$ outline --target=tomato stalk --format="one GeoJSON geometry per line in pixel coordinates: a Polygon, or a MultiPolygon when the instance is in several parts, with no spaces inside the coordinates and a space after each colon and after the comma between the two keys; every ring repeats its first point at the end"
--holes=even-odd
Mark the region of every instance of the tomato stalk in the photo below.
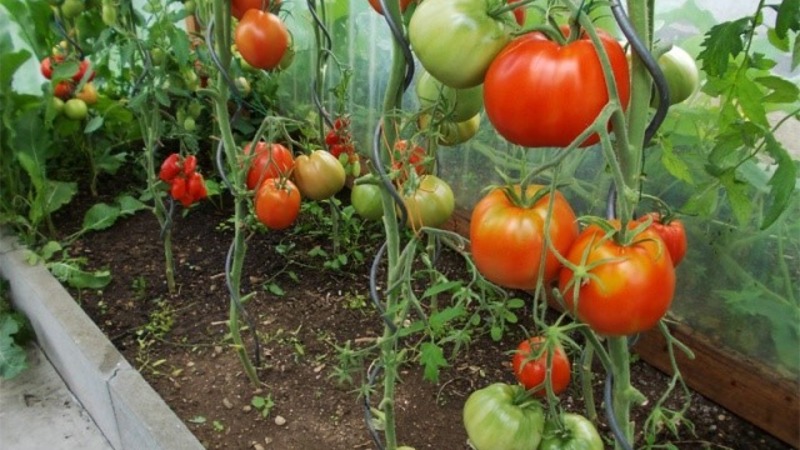
{"type": "Polygon", "coordinates": [[[217,92],[214,96],[216,117],[228,166],[234,203],[234,239],[232,245],[232,263],[230,267],[229,278],[230,301],[228,325],[233,339],[235,350],[249,379],[257,387],[260,381],[244,345],[239,327],[240,317],[241,276],[246,250],[245,233],[245,221],[248,211],[246,203],[245,171],[239,164],[237,150],[230,125],[230,118],[228,110],[229,88],[225,77],[230,70],[231,54],[231,14],[229,2],[222,0],[214,0],[213,7],[215,48],[209,50],[216,52],[220,65],[216,83],[217,92]]]}

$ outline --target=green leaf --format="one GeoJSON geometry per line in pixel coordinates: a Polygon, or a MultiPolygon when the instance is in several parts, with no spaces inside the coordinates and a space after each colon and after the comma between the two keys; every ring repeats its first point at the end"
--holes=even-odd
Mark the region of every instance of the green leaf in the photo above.
{"type": "Polygon", "coordinates": [[[719,178],[726,191],[729,203],[732,209],[733,213],[739,224],[743,225],[747,223],[752,213],[752,201],[748,193],[748,184],[743,182],[736,178],[734,170],[732,169],[722,174],[719,178]]]}
{"type": "Polygon", "coordinates": [[[46,185],[47,189],[46,196],[44,200],[44,211],[49,214],[56,211],[71,201],[73,196],[77,193],[78,188],[76,182],[47,181],[46,185]]]}
{"type": "Polygon", "coordinates": [[[48,241],[38,252],[42,259],[46,261],[51,259],[56,253],[61,251],[64,249],[59,242],[55,241],[48,241]]]}
{"type": "Polygon", "coordinates": [[[768,228],[778,219],[788,206],[796,189],[798,174],[797,167],[789,154],[770,132],[766,137],[766,150],[774,160],[777,166],[775,171],[768,183],[770,187],[770,191],[767,210],[761,225],[762,230],[768,228]]]}
{"type": "Polygon", "coordinates": [[[506,305],[507,309],[517,309],[521,308],[525,306],[525,301],[521,299],[517,298],[513,298],[508,301],[506,305]]]}
{"type": "Polygon", "coordinates": [[[85,214],[82,227],[83,231],[95,230],[102,230],[107,228],[114,224],[121,214],[120,208],[103,203],[99,203],[92,206],[85,214]]]}
{"type": "Polygon", "coordinates": [[[9,379],[21,374],[27,367],[25,350],[17,344],[13,336],[20,331],[20,327],[17,321],[9,314],[3,312],[0,316],[0,378],[9,379]]]}
{"type": "Polygon", "coordinates": [[[466,312],[463,307],[459,306],[454,307],[450,307],[432,314],[429,319],[429,324],[434,331],[440,331],[449,322],[455,319],[465,316],[466,312]]]}
{"type": "Polygon", "coordinates": [[[282,296],[285,295],[285,292],[278,284],[274,283],[269,283],[267,286],[267,290],[274,295],[278,296],[282,296]]]}
{"type": "Polygon", "coordinates": [[[55,262],[53,263],[48,263],[47,266],[53,276],[60,280],[77,289],[101,289],[107,285],[111,280],[111,273],[107,270],[100,270],[92,272],[82,270],[78,266],[73,263],[63,262],[55,262]]]}
{"type": "Polygon", "coordinates": [[[115,200],[119,206],[120,214],[123,215],[129,215],[133,214],[138,211],[146,209],[147,205],[135,198],[129,195],[121,195],[115,200]]]}
{"type": "Polygon", "coordinates": [[[791,103],[797,101],[800,94],[800,88],[798,88],[796,84],[776,75],[770,75],[756,78],[755,81],[771,91],[762,101],[772,103],[791,103]]]}
{"type": "Polygon", "coordinates": [[[661,156],[661,163],[670,174],[676,178],[689,184],[694,184],[694,182],[688,164],[675,154],[672,141],[668,139],[661,140],[662,155],[661,156]]]}
{"type": "Polygon", "coordinates": [[[791,64],[791,69],[794,70],[800,65],[800,35],[796,36],[792,53],[791,64]]]}
{"type": "Polygon", "coordinates": [[[22,39],[37,55],[46,55],[49,51],[48,40],[52,34],[51,28],[52,16],[52,12],[47,1],[39,0],[0,0],[0,3],[8,12],[13,21],[18,25],[18,37],[22,39]]]}
{"type": "Polygon", "coordinates": [[[170,50],[172,51],[175,56],[179,66],[186,67],[190,62],[190,42],[185,31],[178,28],[174,27],[169,29],[170,50]]]}
{"type": "Polygon", "coordinates": [[[89,120],[84,129],[84,134],[90,134],[99,129],[103,126],[104,120],[103,116],[96,116],[89,120]]]}
{"type": "Polygon", "coordinates": [[[735,93],[738,99],[740,108],[742,113],[753,122],[766,128],[770,126],[766,114],[766,110],[764,106],[764,94],[758,86],[755,81],[748,77],[744,75],[737,77],[735,85],[735,93]]]}
{"type": "Polygon", "coordinates": [[[698,54],[698,59],[703,62],[702,66],[704,71],[710,76],[720,77],[727,72],[730,58],[738,56],[744,49],[743,35],[749,31],[752,25],[752,17],[745,17],[734,21],[721,23],[714,26],[705,34],[705,39],[701,45],[704,49],[698,54]]]}
{"type": "Polygon", "coordinates": [[[430,342],[424,342],[420,348],[420,361],[424,368],[424,379],[436,383],[439,379],[439,372],[441,367],[447,367],[447,362],[444,356],[442,348],[435,344],[430,342]]]}
{"type": "Polygon", "coordinates": [[[775,26],[775,32],[778,37],[782,39],[786,38],[789,30],[797,31],[800,30],[800,0],[782,0],[778,9],[775,26]]]}
{"type": "Polygon", "coordinates": [[[777,35],[776,30],[771,28],[772,29],[768,29],[767,34],[768,41],[776,48],[784,52],[788,52],[790,49],[790,40],[788,36],[780,37],[777,35]]]}

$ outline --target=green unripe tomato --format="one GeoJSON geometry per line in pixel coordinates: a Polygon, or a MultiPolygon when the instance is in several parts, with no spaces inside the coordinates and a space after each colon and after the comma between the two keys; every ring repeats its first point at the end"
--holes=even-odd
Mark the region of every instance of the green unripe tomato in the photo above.
{"type": "MultiPolygon", "coordinates": [[[[658,63],[666,78],[670,94],[670,104],[673,105],[684,101],[693,95],[699,86],[699,71],[696,63],[693,57],[683,49],[673,45],[670,50],[665,53],[658,59],[658,63]]],[[[658,102],[657,98],[653,101],[658,102]]]]}
{"type": "Polygon", "coordinates": [[[586,418],[578,414],[570,413],[566,413],[562,415],[563,426],[562,430],[554,420],[546,423],[544,431],[544,436],[538,450],[604,450],[603,441],[592,422],[586,418]]]}
{"type": "Polygon", "coordinates": [[[545,422],[544,410],[538,402],[530,397],[522,386],[496,383],[485,388],[475,391],[468,397],[463,410],[463,422],[470,440],[476,450],[537,450],[542,438],[545,422]]]}
{"type": "Polygon", "coordinates": [[[86,103],[80,99],[74,98],[69,100],[64,104],[64,108],[63,110],[66,117],[73,120],[82,120],[86,118],[88,114],[88,108],[86,103]]]}
{"type": "Polygon", "coordinates": [[[358,215],[369,220],[379,220],[383,215],[383,210],[381,196],[381,188],[373,184],[360,184],[356,183],[351,190],[351,203],[358,215]]]}
{"type": "Polygon", "coordinates": [[[188,106],[186,109],[188,114],[193,118],[196,118],[201,114],[203,106],[199,101],[192,101],[188,106]]]}
{"type": "Polygon", "coordinates": [[[156,66],[159,66],[164,63],[165,55],[164,51],[160,48],[155,48],[150,51],[150,57],[152,64],[156,66]]]}
{"type": "Polygon", "coordinates": [[[184,119],[183,125],[185,130],[191,132],[195,130],[196,128],[196,124],[195,120],[191,117],[188,117],[184,119]]]}
{"type": "Polygon", "coordinates": [[[61,98],[54,96],[51,98],[52,108],[55,112],[57,116],[63,113],[65,103],[61,98]]]}
{"type": "Polygon", "coordinates": [[[73,19],[80,15],[85,9],[85,6],[83,0],[65,0],[61,8],[61,13],[65,19],[73,19]]]}
{"type": "Polygon", "coordinates": [[[416,93],[422,108],[430,108],[438,103],[438,107],[446,118],[454,122],[460,122],[468,120],[480,112],[483,105],[483,85],[465,89],[456,89],[444,85],[428,73],[424,71],[418,79],[415,88],[416,93]]]}
{"type": "Polygon", "coordinates": [[[194,0],[188,0],[184,2],[184,8],[188,14],[192,15],[195,13],[196,9],[196,4],[194,0]]]}
{"type": "Polygon", "coordinates": [[[117,10],[115,6],[111,4],[104,2],[102,5],[101,13],[101,17],[104,24],[110,27],[116,25],[117,21],[117,10]]]}

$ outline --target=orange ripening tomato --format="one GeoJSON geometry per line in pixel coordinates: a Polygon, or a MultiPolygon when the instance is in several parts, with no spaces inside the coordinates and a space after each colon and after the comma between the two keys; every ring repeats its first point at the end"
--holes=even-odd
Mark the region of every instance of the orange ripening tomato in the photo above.
{"type": "MultiPolygon", "coordinates": [[[[589,268],[589,276],[576,279],[572,270],[564,266],[559,275],[559,287],[569,311],[599,334],[610,336],[626,336],[645,331],[655,326],[668,310],[672,301],[675,289],[675,274],[671,258],[665,244],[655,231],[648,229],[633,237],[632,243],[622,246],[598,226],[592,225],[585,229],[578,237],[567,255],[567,260],[575,265],[582,265],[589,268]]],[[[631,222],[628,226],[633,227],[639,223],[631,222]]],[[[612,222],[618,229],[620,222],[612,222]]]]}
{"type": "Polygon", "coordinates": [[[263,181],[257,192],[254,200],[255,204],[255,213],[258,220],[268,228],[278,230],[285,229],[292,225],[296,219],[299,213],[301,200],[301,194],[295,185],[288,179],[281,180],[276,178],[270,178],[263,181]]]}
{"type": "MultiPolygon", "coordinates": [[[[265,179],[272,178],[276,178],[287,175],[294,168],[294,158],[290,150],[281,144],[260,142],[256,145],[255,152],[255,156],[253,157],[248,170],[246,182],[248,189],[252,190],[259,186],[260,182],[265,179]]],[[[243,150],[246,157],[250,154],[250,144],[246,144],[243,150]]]]}
{"type": "MultiPolygon", "coordinates": [[[[524,34],[506,46],[490,65],[484,81],[484,103],[487,116],[499,134],[511,142],[525,147],[566,147],[594,122],[609,100],[604,73],[593,43],[585,34],[565,45],[549,40],[539,32],[524,34]]],[[[623,108],[627,107],[630,95],[629,65],[624,50],[614,38],[600,31],[600,39],[609,57],[619,95],[623,108]]],[[[599,137],[595,132],[580,145],[586,146],[599,142],[599,137]]]]}
{"type": "Polygon", "coordinates": [[[672,260],[673,266],[677,267],[684,257],[687,251],[688,245],[685,227],[681,220],[675,219],[666,222],[659,213],[651,212],[641,218],[640,222],[644,221],[648,218],[652,218],[650,229],[656,232],[663,240],[668,250],[672,260]]]}
{"type": "MultiPolygon", "coordinates": [[[[473,258],[480,273],[487,279],[501,286],[514,289],[534,289],[537,284],[543,252],[545,252],[544,283],[551,280],[557,275],[561,265],[552,251],[546,248],[545,237],[545,227],[550,199],[549,194],[543,196],[527,207],[517,206],[501,187],[493,190],[476,204],[471,215],[470,230],[470,238],[473,258]]],[[[553,247],[563,255],[567,253],[578,234],[578,227],[575,214],[566,199],[557,191],[549,229],[553,247]]],[[[527,196],[531,198],[545,186],[531,185],[527,187],[527,196]]],[[[521,187],[515,186],[516,193],[521,193],[521,187]]]]}
{"type": "Polygon", "coordinates": [[[267,70],[277,67],[289,47],[290,36],[282,20],[274,14],[254,9],[249,9],[236,26],[234,34],[234,40],[237,48],[242,57],[247,63],[256,68],[267,70]]]}
{"type": "Polygon", "coordinates": [[[280,0],[266,0],[262,2],[262,0],[231,0],[231,13],[236,19],[241,20],[245,13],[249,10],[254,9],[258,10],[269,11],[272,5],[280,5],[280,0]]]}

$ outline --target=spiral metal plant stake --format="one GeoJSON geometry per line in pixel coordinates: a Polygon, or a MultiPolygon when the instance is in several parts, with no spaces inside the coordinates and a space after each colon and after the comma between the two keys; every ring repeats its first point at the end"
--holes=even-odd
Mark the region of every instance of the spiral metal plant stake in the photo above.
{"type": "MultiPolygon", "coordinates": [[[[648,144],[664,120],[669,107],[669,92],[667,82],[662,70],[636,32],[619,1],[613,0],[611,4],[612,13],[620,28],[630,44],[632,49],[641,59],[645,67],[651,76],[655,85],[659,101],[657,110],[647,127],[644,134],[643,149],[648,144]]],[[[632,446],[628,441],[617,420],[613,404],[613,387],[614,379],[612,371],[607,370],[604,392],[604,408],[608,424],[617,443],[625,450],[633,450],[632,446]]],[[[616,207],[617,197],[617,186],[612,182],[609,192],[606,207],[606,215],[608,219],[615,219],[617,215],[616,207]]],[[[638,339],[638,334],[628,339],[628,347],[633,346],[638,339]]],[[[642,152],[642,166],[644,159],[644,152],[642,152]]]]}
{"type": "MultiPolygon", "coordinates": [[[[261,363],[260,353],[261,354],[260,344],[255,323],[242,304],[239,293],[232,283],[232,263],[236,242],[234,238],[229,247],[225,261],[225,280],[229,295],[236,309],[252,332],[254,345],[254,360],[257,368],[261,363]]],[[[238,118],[246,103],[240,91],[225,69],[216,51],[213,36],[215,22],[212,16],[205,31],[205,38],[210,57],[233,95],[237,108],[229,120],[233,123],[238,118]]],[[[230,193],[235,193],[234,187],[227,176],[224,167],[224,143],[221,139],[216,149],[215,160],[216,169],[230,193]]],[[[229,324],[230,328],[234,324],[229,324]]]]}

